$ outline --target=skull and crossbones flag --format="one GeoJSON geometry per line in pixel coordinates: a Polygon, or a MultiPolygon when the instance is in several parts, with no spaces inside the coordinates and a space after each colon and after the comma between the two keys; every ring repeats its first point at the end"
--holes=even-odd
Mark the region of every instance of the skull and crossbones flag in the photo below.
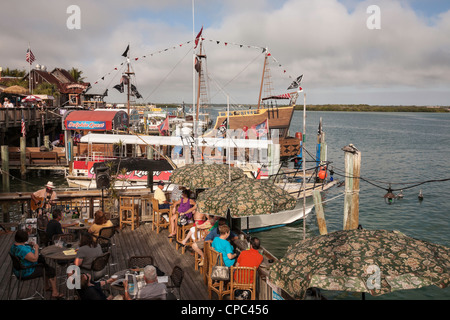
{"type": "Polygon", "coordinates": [[[288,86],[287,90],[294,89],[298,88],[300,85],[303,75],[300,75],[297,79],[293,81],[289,87],[288,86]]]}

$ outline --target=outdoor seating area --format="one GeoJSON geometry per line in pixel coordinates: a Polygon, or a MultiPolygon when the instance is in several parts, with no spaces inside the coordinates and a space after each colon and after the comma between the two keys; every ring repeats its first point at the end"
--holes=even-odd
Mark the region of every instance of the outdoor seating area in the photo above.
{"type": "MultiPolygon", "coordinates": [[[[203,214],[200,198],[194,199],[200,193],[195,193],[178,184],[171,193],[164,191],[164,184],[160,181],[155,191],[149,195],[145,193],[143,202],[140,195],[130,196],[120,195],[117,200],[116,211],[110,214],[97,209],[93,220],[93,202],[84,200],[73,210],[73,204],[57,204],[65,213],[63,218],[59,216],[64,234],[48,235],[49,226],[56,220],[53,212],[53,220],[47,222],[47,232],[42,229],[35,232],[41,249],[40,253],[49,265],[54,267],[58,281],[58,290],[64,293],[67,299],[79,298],[84,296],[63,285],[72,276],[64,271],[71,265],[80,266],[82,272],[90,273],[90,280],[108,284],[101,290],[109,297],[120,295],[125,299],[129,298],[128,292],[119,286],[129,273],[140,279],[140,286],[147,286],[142,280],[147,266],[153,266],[159,274],[158,282],[162,281],[169,289],[175,289],[177,299],[237,299],[238,295],[244,291],[248,294],[248,299],[257,299],[257,271],[263,260],[258,246],[254,252],[259,258],[253,269],[248,270],[237,264],[237,257],[241,251],[247,251],[251,244],[243,237],[239,238],[231,232],[223,213],[203,214]],[[142,219],[143,209],[150,201],[152,217],[150,221],[142,219]],[[214,277],[216,267],[226,265],[225,278],[214,277]],[[216,240],[226,243],[227,252],[223,251],[225,247],[215,246],[216,240]],[[121,277],[112,284],[112,275],[121,277]],[[233,279],[229,278],[233,274],[238,274],[233,279]],[[86,250],[93,253],[87,255],[86,250]]],[[[233,170],[236,179],[242,178],[239,171],[233,170]]],[[[223,179],[229,176],[227,171],[223,171],[223,179]]],[[[218,183],[214,180],[208,188],[218,183]]]]}

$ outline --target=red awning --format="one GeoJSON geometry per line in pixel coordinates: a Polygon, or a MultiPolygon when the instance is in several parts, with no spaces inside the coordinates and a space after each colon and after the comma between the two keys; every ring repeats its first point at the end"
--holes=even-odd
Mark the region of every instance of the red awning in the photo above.
{"type": "Polygon", "coordinates": [[[289,93],[285,93],[287,94],[283,94],[275,96],[271,96],[263,98],[262,100],[275,99],[289,99],[291,98],[291,94],[289,93]]]}
{"type": "Polygon", "coordinates": [[[64,125],[66,130],[81,130],[100,131],[104,131],[116,129],[123,129],[128,123],[128,116],[126,112],[122,111],[72,111],[67,114],[64,120],[64,125]]]}

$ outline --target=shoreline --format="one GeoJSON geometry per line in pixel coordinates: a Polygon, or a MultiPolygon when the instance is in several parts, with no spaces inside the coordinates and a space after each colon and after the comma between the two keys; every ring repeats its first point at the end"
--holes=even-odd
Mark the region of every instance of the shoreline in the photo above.
{"type": "MultiPolygon", "coordinates": [[[[306,111],[331,111],[354,112],[417,112],[446,113],[450,112],[450,107],[432,106],[395,106],[363,105],[340,105],[329,104],[325,105],[306,105],[306,111]]],[[[303,110],[303,106],[295,105],[294,111],[303,110]]]]}

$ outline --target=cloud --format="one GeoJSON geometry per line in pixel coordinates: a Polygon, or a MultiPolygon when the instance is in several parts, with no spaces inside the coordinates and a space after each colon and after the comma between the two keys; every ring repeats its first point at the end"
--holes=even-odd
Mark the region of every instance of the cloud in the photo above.
{"type": "MultiPolygon", "coordinates": [[[[421,94],[423,104],[448,104],[450,96],[450,11],[442,8],[441,13],[426,17],[404,1],[376,1],[381,10],[381,30],[370,30],[365,26],[369,15],[365,9],[375,1],[334,0],[237,1],[233,0],[222,2],[198,0],[196,4],[195,33],[204,25],[204,49],[207,55],[210,92],[214,97],[213,102],[226,102],[226,94],[237,103],[257,103],[264,59],[261,48],[266,46],[272,55],[269,59],[274,93],[284,93],[292,78],[304,73],[303,86],[308,95],[310,103],[389,103],[389,99],[402,104],[416,104],[417,96],[421,94]]],[[[141,94],[150,102],[193,102],[192,55],[188,45],[178,46],[192,39],[191,2],[177,0],[163,1],[132,0],[126,3],[117,1],[59,1],[51,2],[39,0],[26,2],[10,1],[3,3],[0,15],[1,43],[0,62],[1,67],[28,68],[24,58],[29,41],[38,63],[47,65],[49,69],[57,67],[82,69],[89,82],[99,81],[99,90],[109,86],[110,100],[124,100],[125,96],[114,93],[112,87],[120,78],[120,65],[125,60],[120,56],[129,42],[132,56],[141,58],[132,62],[141,94]],[[67,30],[67,7],[73,4],[79,5],[81,12],[81,30],[67,30]],[[147,55],[170,48],[152,57],[147,55]]]]}

